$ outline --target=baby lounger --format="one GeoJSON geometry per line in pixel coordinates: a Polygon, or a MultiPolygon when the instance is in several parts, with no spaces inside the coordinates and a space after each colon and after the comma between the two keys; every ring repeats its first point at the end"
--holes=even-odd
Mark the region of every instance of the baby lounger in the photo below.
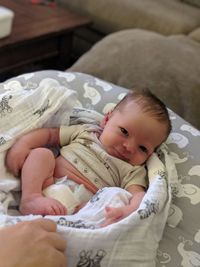
{"type": "MultiPolygon", "coordinates": [[[[69,267],[77,267],[84,266],[119,267],[123,266],[130,267],[174,267],[181,266],[185,267],[200,266],[200,254],[199,250],[200,236],[200,230],[198,217],[200,205],[200,164],[199,160],[200,142],[200,132],[170,110],[170,115],[173,125],[173,130],[165,145],[160,147],[159,156],[155,154],[147,163],[150,186],[138,210],[119,222],[103,228],[99,227],[104,219],[104,207],[109,204],[117,206],[127,204],[130,198],[130,194],[121,188],[105,188],[97,192],[83,209],[74,215],[66,216],[46,216],[57,222],[58,230],[68,241],[68,247],[66,253],[69,267]],[[176,194],[176,198],[172,199],[176,194]]],[[[7,172],[3,163],[6,151],[10,147],[17,136],[37,127],[55,127],[63,123],[69,124],[74,123],[100,121],[103,114],[109,110],[127,93],[126,89],[85,74],[73,72],[47,71],[41,71],[15,77],[0,84],[0,116],[1,122],[0,145],[0,162],[1,166],[0,185],[1,212],[0,219],[1,226],[13,224],[23,220],[30,220],[40,217],[31,215],[21,217],[15,208],[18,200],[20,181],[7,172]]]]}

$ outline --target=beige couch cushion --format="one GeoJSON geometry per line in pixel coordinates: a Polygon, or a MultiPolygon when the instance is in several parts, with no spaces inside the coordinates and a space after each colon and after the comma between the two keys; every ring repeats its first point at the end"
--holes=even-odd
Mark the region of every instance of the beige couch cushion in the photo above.
{"type": "Polygon", "coordinates": [[[198,7],[200,7],[200,1],[198,0],[181,0],[184,2],[192,5],[198,7]]]}
{"type": "Polygon", "coordinates": [[[200,26],[199,28],[193,31],[189,34],[189,38],[190,37],[199,42],[200,44],[200,26]]]}
{"type": "Polygon", "coordinates": [[[184,3],[179,0],[107,0],[102,0],[98,1],[94,0],[58,0],[59,3],[75,11],[90,17],[94,23],[93,27],[105,34],[111,33],[112,32],[130,28],[137,28],[146,29],[167,35],[179,33],[188,33],[199,26],[200,26],[200,9],[194,7],[184,3]]]}
{"type": "Polygon", "coordinates": [[[196,42],[188,37],[180,35],[167,37],[149,31],[141,30],[126,30],[109,35],[99,42],[87,53],[80,58],[69,70],[87,73],[128,88],[140,86],[149,88],[157,95],[173,110],[200,129],[200,118],[199,114],[200,96],[200,43],[196,42]]]}

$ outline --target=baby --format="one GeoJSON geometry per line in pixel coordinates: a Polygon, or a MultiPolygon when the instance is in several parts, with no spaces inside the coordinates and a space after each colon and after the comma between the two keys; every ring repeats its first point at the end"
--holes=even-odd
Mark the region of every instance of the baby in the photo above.
{"type": "Polygon", "coordinates": [[[118,221],[127,216],[139,207],[148,185],[146,175],[145,162],[161,143],[165,141],[171,130],[171,125],[168,112],[164,104],[148,90],[134,90],[126,95],[116,106],[112,111],[105,115],[100,125],[82,124],[84,125],[62,126],[59,128],[43,128],[34,130],[19,138],[7,153],[6,164],[9,170],[17,177],[21,173],[22,189],[22,194],[20,206],[21,214],[61,215],[67,215],[67,209],[57,200],[43,195],[43,189],[54,183],[56,178],[67,176],[69,181],[73,182],[76,185],[84,185],[87,191],[93,194],[97,192],[99,188],[116,186],[125,189],[133,195],[129,204],[122,208],[106,207],[106,220],[105,225],[118,221]],[[48,145],[57,145],[61,145],[60,154],[56,159],[51,150],[45,147],[48,145]]]}

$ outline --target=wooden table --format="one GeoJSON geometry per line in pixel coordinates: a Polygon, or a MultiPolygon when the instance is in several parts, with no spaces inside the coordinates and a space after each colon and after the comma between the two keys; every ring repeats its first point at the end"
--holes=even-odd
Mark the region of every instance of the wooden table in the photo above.
{"type": "Polygon", "coordinates": [[[28,0],[0,0],[0,5],[7,7],[14,11],[15,15],[11,35],[0,40],[0,78],[2,81],[2,77],[7,78],[21,73],[39,69],[50,68],[62,70],[68,67],[72,48],[72,41],[73,33],[77,28],[91,24],[90,23],[90,19],[80,16],[60,7],[51,7],[39,5],[34,5],[28,0]]]}

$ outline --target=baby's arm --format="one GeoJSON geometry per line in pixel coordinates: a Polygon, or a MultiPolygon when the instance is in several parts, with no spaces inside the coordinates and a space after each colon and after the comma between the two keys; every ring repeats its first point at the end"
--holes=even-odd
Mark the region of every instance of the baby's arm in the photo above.
{"type": "Polygon", "coordinates": [[[117,208],[113,207],[107,207],[105,208],[106,214],[106,220],[103,226],[107,226],[108,225],[116,222],[126,217],[138,208],[145,194],[145,191],[143,187],[139,185],[132,185],[127,188],[127,190],[133,195],[132,197],[129,204],[125,206],[117,208]]]}
{"type": "Polygon", "coordinates": [[[59,128],[40,128],[42,129],[37,129],[30,132],[20,137],[15,143],[9,150],[6,156],[6,165],[9,171],[13,173],[16,176],[18,176],[21,169],[26,158],[31,150],[32,149],[34,148],[46,146],[47,144],[51,145],[55,144],[59,144],[59,128]]]}

